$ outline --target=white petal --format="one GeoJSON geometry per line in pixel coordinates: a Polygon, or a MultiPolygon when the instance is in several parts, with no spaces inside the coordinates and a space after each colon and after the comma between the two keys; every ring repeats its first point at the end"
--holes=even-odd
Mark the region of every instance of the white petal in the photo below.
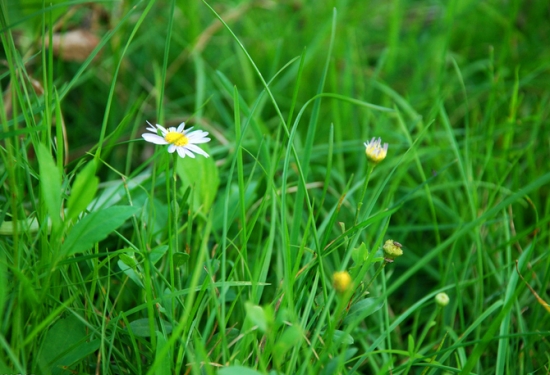
{"type": "Polygon", "coordinates": [[[183,131],[183,134],[187,135],[194,127],[191,127],[186,129],[183,131]]]}
{"type": "Polygon", "coordinates": [[[186,154],[184,148],[182,147],[177,147],[177,151],[179,155],[181,158],[185,158],[186,154]]]}
{"type": "Polygon", "coordinates": [[[163,136],[167,136],[166,135],[168,132],[168,130],[162,126],[158,124],[156,125],[158,129],[160,129],[163,135],[163,136]]]}
{"type": "Polygon", "coordinates": [[[147,141],[155,144],[164,145],[169,143],[162,137],[156,134],[145,133],[141,136],[147,141]]]}
{"type": "Polygon", "coordinates": [[[176,149],[177,148],[174,144],[170,144],[168,147],[168,151],[169,153],[173,153],[176,149]]]}
{"type": "Polygon", "coordinates": [[[194,152],[192,152],[185,147],[182,147],[184,151],[189,157],[194,158],[195,158],[195,155],[192,153],[194,152]]]}
{"type": "Polygon", "coordinates": [[[197,146],[196,146],[192,144],[189,144],[185,146],[187,149],[198,154],[202,155],[206,157],[209,157],[209,154],[208,154],[203,150],[197,146]]]}
{"type": "Polygon", "coordinates": [[[185,126],[185,122],[183,122],[178,126],[177,131],[177,132],[182,133],[184,130],[185,126]]]}
{"type": "Polygon", "coordinates": [[[196,139],[190,139],[189,142],[191,144],[199,144],[206,143],[210,141],[210,138],[200,138],[196,139]]]}
{"type": "Polygon", "coordinates": [[[205,136],[209,134],[205,132],[204,132],[201,134],[197,133],[200,131],[196,131],[189,135],[186,135],[189,140],[190,143],[194,143],[196,144],[201,143],[205,143],[211,140],[209,138],[205,136]]]}
{"type": "Polygon", "coordinates": [[[190,133],[186,133],[186,135],[188,138],[197,137],[204,137],[208,136],[209,133],[201,130],[197,130],[190,133]]]}
{"type": "Polygon", "coordinates": [[[150,127],[146,128],[148,130],[154,133],[158,132],[157,131],[157,128],[149,122],[146,119],[146,121],[149,126],[150,127]]]}

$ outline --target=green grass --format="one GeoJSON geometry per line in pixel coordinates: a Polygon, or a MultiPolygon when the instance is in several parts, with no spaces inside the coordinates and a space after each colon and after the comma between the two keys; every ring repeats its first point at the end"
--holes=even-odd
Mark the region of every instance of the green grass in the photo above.
{"type": "Polygon", "coordinates": [[[550,368],[550,269],[549,246],[550,126],[550,20],[545,2],[509,1],[251,1],[218,1],[29,2],[21,0],[0,0],[0,90],[0,373],[43,374],[404,374],[543,374],[550,368]],[[171,127],[183,121],[210,133],[211,142],[202,146],[211,156],[181,159],[141,139],[147,121],[171,127]],[[47,47],[54,39],[51,24],[57,33],[86,26],[100,39],[96,48],[79,61],[68,61],[47,47]],[[390,144],[387,157],[373,168],[365,156],[364,143],[375,136],[390,144]],[[404,254],[392,263],[385,262],[381,246],[390,238],[403,244],[404,254]],[[352,287],[342,293],[333,289],[332,274],[345,269],[352,276],[352,287]],[[440,291],[449,294],[450,304],[441,308],[433,299],[440,291]]]}

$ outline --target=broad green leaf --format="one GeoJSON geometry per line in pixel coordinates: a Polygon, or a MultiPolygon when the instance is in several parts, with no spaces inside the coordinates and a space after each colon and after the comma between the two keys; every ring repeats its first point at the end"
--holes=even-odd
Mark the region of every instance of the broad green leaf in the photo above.
{"type": "Polygon", "coordinates": [[[353,337],[349,334],[343,331],[339,330],[335,330],[333,336],[333,340],[335,343],[339,343],[343,344],[350,345],[354,343],[354,341],[353,337]]]}
{"type": "Polygon", "coordinates": [[[168,249],[170,247],[167,245],[164,245],[153,248],[149,254],[150,260],[152,264],[156,264],[164,255],[168,249]]]}
{"type": "Polygon", "coordinates": [[[138,263],[135,257],[132,253],[128,253],[130,254],[121,254],[119,255],[119,259],[126,265],[133,269],[135,269],[138,263]]]}
{"type": "Polygon", "coordinates": [[[62,367],[69,367],[77,363],[98,349],[100,345],[100,339],[87,342],[86,328],[80,319],[73,315],[60,319],[50,327],[42,343],[41,349],[38,355],[38,363],[42,373],[59,374],[64,374],[66,370],[62,367]]]}
{"type": "Polygon", "coordinates": [[[176,171],[182,182],[181,187],[181,192],[184,192],[188,187],[192,189],[193,210],[196,211],[200,209],[205,213],[209,211],[211,207],[218,190],[219,182],[218,170],[213,159],[199,155],[194,159],[187,157],[183,159],[178,159],[177,164],[176,171]]]}
{"type": "Polygon", "coordinates": [[[362,244],[358,247],[353,249],[352,252],[352,258],[353,260],[355,265],[360,265],[364,263],[368,258],[369,252],[365,244],[361,243],[362,244]]]}
{"type": "MultiPolygon", "coordinates": [[[[168,375],[172,374],[170,366],[171,363],[169,355],[165,355],[161,362],[159,366],[156,367],[155,372],[156,375],[168,375]]],[[[166,338],[162,332],[156,331],[157,338],[156,355],[157,357],[163,350],[163,349],[167,344],[166,338]]]]}
{"type": "Polygon", "coordinates": [[[344,320],[344,324],[354,323],[365,318],[378,310],[383,306],[383,302],[378,299],[370,298],[366,298],[356,303],[351,307],[349,312],[344,320]]]}
{"type": "Polygon", "coordinates": [[[181,252],[177,252],[173,254],[173,261],[174,265],[176,268],[182,266],[188,262],[189,258],[189,254],[181,252]]]}
{"type": "Polygon", "coordinates": [[[61,218],[60,214],[61,210],[61,176],[52,155],[46,147],[42,144],[38,144],[36,151],[39,164],[39,178],[41,190],[41,194],[53,223],[54,227],[61,223],[61,218]]]}
{"type": "Polygon", "coordinates": [[[218,371],[218,375],[263,375],[262,373],[252,369],[242,366],[231,366],[229,367],[225,367],[221,369],[218,371]]]}
{"type": "Polygon", "coordinates": [[[66,256],[81,252],[86,250],[93,246],[93,244],[106,238],[109,234],[120,226],[130,217],[138,211],[139,207],[125,206],[113,206],[99,211],[95,211],[87,215],[83,218],[73,227],[62,246],[61,253],[66,256]]]}
{"type": "MultiPolygon", "coordinates": [[[[130,322],[128,329],[131,329],[135,336],[144,337],[150,337],[149,320],[148,318],[138,319],[130,322]]],[[[163,320],[163,325],[166,332],[168,334],[172,332],[172,325],[168,322],[163,320]]],[[[158,331],[158,326],[155,321],[155,330],[158,331]]]]}
{"type": "Polygon", "coordinates": [[[248,301],[245,304],[246,314],[247,312],[247,317],[254,325],[258,326],[258,329],[262,332],[266,332],[268,327],[268,323],[264,309],[260,306],[255,305],[248,301]]]}
{"type": "Polygon", "coordinates": [[[93,199],[97,191],[99,180],[95,175],[96,169],[96,163],[94,158],[77,175],[71,189],[67,204],[68,210],[67,218],[70,220],[76,218],[81,212],[85,210],[93,199]]]}

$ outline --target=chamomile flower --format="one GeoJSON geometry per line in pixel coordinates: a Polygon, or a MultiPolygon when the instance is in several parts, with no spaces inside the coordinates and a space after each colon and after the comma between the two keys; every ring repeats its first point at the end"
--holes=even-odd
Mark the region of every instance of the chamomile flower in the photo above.
{"type": "Polygon", "coordinates": [[[211,140],[207,137],[209,133],[204,131],[199,130],[191,131],[194,128],[185,129],[185,123],[183,122],[176,128],[171,126],[167,129],[160,125],[153,126],[151,123],[147,122],[149,127],[145,128],[152,133],[142,133],[142,137],[148,142],[160,145],[168,145],[168,152],[172,153],[176,151],[180,157],[184,158],[188,156],[195,159],[195,154],[199,154],[209,158],[209,155],[203,150],[196,145],[198,144],[205,143],[211,140]],[[157,134],[160,129],[161,135],[157,134]]]}
{"type": "Polygon", "coordinates": [[[375,164],[377,164],[381,161],[386,157],[388,148],[388,144],[384,143],[382,147],[381,142],[381,138],[379,137],[378,139],[374,138],[369,142],[364,144],[366,148],[366,155],[369,160],[375,164]]]}

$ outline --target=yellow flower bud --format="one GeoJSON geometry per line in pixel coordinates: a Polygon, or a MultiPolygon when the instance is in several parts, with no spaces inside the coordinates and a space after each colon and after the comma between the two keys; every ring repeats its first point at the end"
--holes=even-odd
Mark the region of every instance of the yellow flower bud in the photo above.
{"type": "Polygon", "coordinates": [[[386,157],[388,148],[388,144],[384,143],[382,147],[381,142],[381,138],[379,137],[378,139],[374,138],[369,142],[364,144],[366,148],[365,152],[368,160],[375,164],[377,164],[381,161],[386,157]]]}
{"type": "Polygon", "coordinates": [[[333,286],[336,291],[340,293],[344,293],[350,289],[352,282],[352,280],[350,274],[346,271],[338,271],[340,272],[335,272],[333,275],[333,286]]]}
{"type": "Polygon", "coordinates": [[[387,240],[383,246],[383,249],[385,257],[386,262],[392,263],[395,258],[396,258],[402,255],[403,254],[402,245],[398,242],[391,240],[387,240]]]}

